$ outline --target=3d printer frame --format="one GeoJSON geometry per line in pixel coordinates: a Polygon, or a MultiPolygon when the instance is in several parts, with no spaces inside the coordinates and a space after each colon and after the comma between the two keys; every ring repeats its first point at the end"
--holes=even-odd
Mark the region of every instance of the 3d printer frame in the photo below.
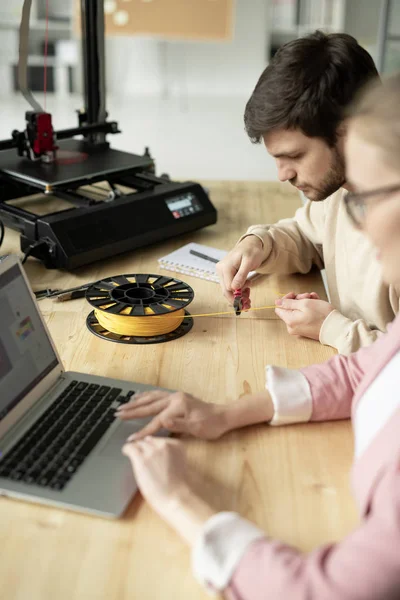
{"type": "MultiPolygon", "coordinates": [[[[170,181],[168,176],[156,177],[154,161],[146,147],[143,155],[130,154],[109,148],[106,136],[120,132],[116,121],[107,121],[105,79],[105,63],[104,0],[81,0],[81,13],[84,84],[84,110],[78,113],[79,122],[77,127],[56,132],[52,130],[51,115],[39,110],[26,112],[27,129],[22,132],[14,131],[11,138],[0,142],[0,220],[10,228],[21,233],[21,248],[27,258],[29,254],[43,261],[46,267],[72,269],[82,265],[215,223],[217,219],[217,213],[201,184],[190,182],[181,183],[170,181]],[[39,216],[17,205],[19,200],[40,193],[68,201],[72,208],[39,216]],[[102,188],[102,196],[84,193],[83,187],[100,181],[107,183],[102,188]],[[174,201],[189,207],[179,211],[173,210],[174,201]],[[78,159],[60,160],[60,155],[72,156],[78,159]],[[82,136],[81,140],[72,139],[77,136],[82,136]]],[[[25,0],[21,23],[20,62],[23,26],[28,37],[29,13],[31,0],[25,0]]],[[[40,107],[27,87],[20,84],[22,92],[31,105],[40,107]]],[[[25,39],[24,56],[27,57],[27,44],[25,39]]]]}
{"type": "MultiPolygon", "coordinates": [[[[107,173],[83,165],[80,177],[72,177],[72,181],[65,176],[57,179],[49,169],[38,164],[41,160],[40,152],[33,152],[34,142],[43,135],[49,137],[49,120],[42,125],[43,117],[49,117],[51,126],[51,114],[32,111],[27,111],[26,115],[27,129],[21,132],[14,130],[10,139],[0,141],[0,190],[0,215],[6,225],[32,237],[36,217],[34,213],[6,203],[11,200],[27,197],[41,192],[62,198],[76,206],[91,205],[97,201],[88,197],[71,188],[102,180],[108,181],[111,191],[109,199],[118,194],[113,181],[107,178],[107,173]],[[25,161],[18,160],[18,156],[33,160],[34,166],[25,161]],[[32,173],[39,176],[29,177],[32,173]],[[16,150],[16,153],[6,152],[16,150]]],[[[61,148],[55,145],[64,140],[69,140],[77,136],[82,136],[84,142],[73,146],[78,153],[78,147],[83,156],[86,152],[90,154],[110,148],[105,135],[120,133],[117,122],[107,120],[105,105],[106,92],[105,85],[104,25],[104,1],[81,0],[81,16],[83,63],[84,110],[78,111],[78,126],[51,133],[54,140],[55,152],[61,148]]],[[[154,164],[147,150],[143,157],[136,156],[138,164],[127,170],[126,159],[119,170],[114,164],[113,177],[119,172],[135,171],[139,168],[154,172],[154,164]]],[[[47,140],[46,149],[53,149],[52,141],[47,140]]],[[[135,155],[129,155],[134,159],[135,155]]]]}

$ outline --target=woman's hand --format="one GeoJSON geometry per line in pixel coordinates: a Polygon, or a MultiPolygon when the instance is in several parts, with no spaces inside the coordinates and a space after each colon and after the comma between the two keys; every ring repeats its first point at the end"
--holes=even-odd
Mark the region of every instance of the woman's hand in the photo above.
{"type": "Polygon", "coordinates": [[[136,395],[130,403],[120,406],[117,410],[117,416],[124,420],[137,419],[151,416],[155,416],[142,430],[129,437],[128,441],[139,440],[149,435],[153,435],[161,429],[168,429],[173,432],[186,433],[199,438],[211,440],[219,438],[226,432],[249,425],[264,422],[268,422],[273,418],[274,412],[273,402],[268,390],[242,396],[237,400],[224,405],[220,405],[204,402],[188,394],[180,392],[171,393],[161,390],[155,390],[136,395]]]}
{"type": "Polygon", "coordinates": [[[139,440],[149,435],[153,435],[161,429],[167,429],[172,432],[187,433],[199,438],[210,440],[219,438],[226,431],[224,406],[201,401],[189,394],[178,392],[172,393],[160,390],[156,390],[135,395],[132,401],[119,407],[116,415],[123,420],[137,419],[151,416],[155,417],[143,429],[129,438],[129,440],[139,440]]]}
{"type": "Polygon", "coordinates": [[[122,452],[130,459],[137,484],[143,496],[155,511],[190,544],[194,543],[203,525],[215,512],[210,506],[197,496],[190,486],[187,480],[187,474],[186,457],[183,444],[176,440],[161,438],[148,437],[143,440],[123,445],[122,452]]]}
{"type": "Polygon", "coordinates": [[[169,507],[180,498],[185,496],[188,489],[186,478],[186,457],[182,442],[172,439],[152,437],[148,436],[144,440],[125,444],[122,451],[131,461],[137,484],[142,494],[156,512],[162,516],[169,511],[169,507]]]}

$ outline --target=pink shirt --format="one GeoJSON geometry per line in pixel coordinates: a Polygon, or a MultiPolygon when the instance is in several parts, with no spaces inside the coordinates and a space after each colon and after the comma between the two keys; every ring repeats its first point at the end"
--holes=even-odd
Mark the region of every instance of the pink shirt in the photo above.
{"type": "Polygon", "coordinates": [[[319,421],[352,418],[356,441],[356,455],[352,471],[352,485],[361,520],[359,527],[341,542],[324,546],[306,555],[294,548],[266,537],[263,532],[234,513],[220,513],[207,522],[193,552],[193,566],[195,574],[201,581],[220,591],[230,600],[400,600],[400,317],[397,317],[387,333],[372,345],[348,356],[337,355],[325,363],[303,369],[299,372],[269,367],[268,384],[276,410],[275,425],[310,420],[319,421]]]}

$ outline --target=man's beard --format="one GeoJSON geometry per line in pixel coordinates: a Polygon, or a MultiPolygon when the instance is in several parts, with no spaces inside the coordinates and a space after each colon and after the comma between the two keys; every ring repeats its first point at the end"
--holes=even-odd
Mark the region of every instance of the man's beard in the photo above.
{"type": "Polygon", "coordinates": [[[345,182],[345,165],[344,160],[336,148],[335,148],[333,152],[332,162],[320,188],[316,188],[309,186],[304,186],[310,188],[304,192],[306,197],[313,201],[320,201],[324,200],[338,190],[345,182]]]}

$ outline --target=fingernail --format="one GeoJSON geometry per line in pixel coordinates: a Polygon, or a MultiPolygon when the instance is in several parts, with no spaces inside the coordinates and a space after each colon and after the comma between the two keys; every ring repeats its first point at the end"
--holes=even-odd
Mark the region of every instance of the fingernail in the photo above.
{"type": "Polygon", "coordinates": [[[281,306],[282,304],[282,299],[276,299],[275,302],[276,305],[281,306]]]}
{"type": "Polygon", "coordinates": [[[135,440],[137,436],[136,434],[134,434],[130,435],[127,439],[126,442],[130,442],[135,440]]]}

